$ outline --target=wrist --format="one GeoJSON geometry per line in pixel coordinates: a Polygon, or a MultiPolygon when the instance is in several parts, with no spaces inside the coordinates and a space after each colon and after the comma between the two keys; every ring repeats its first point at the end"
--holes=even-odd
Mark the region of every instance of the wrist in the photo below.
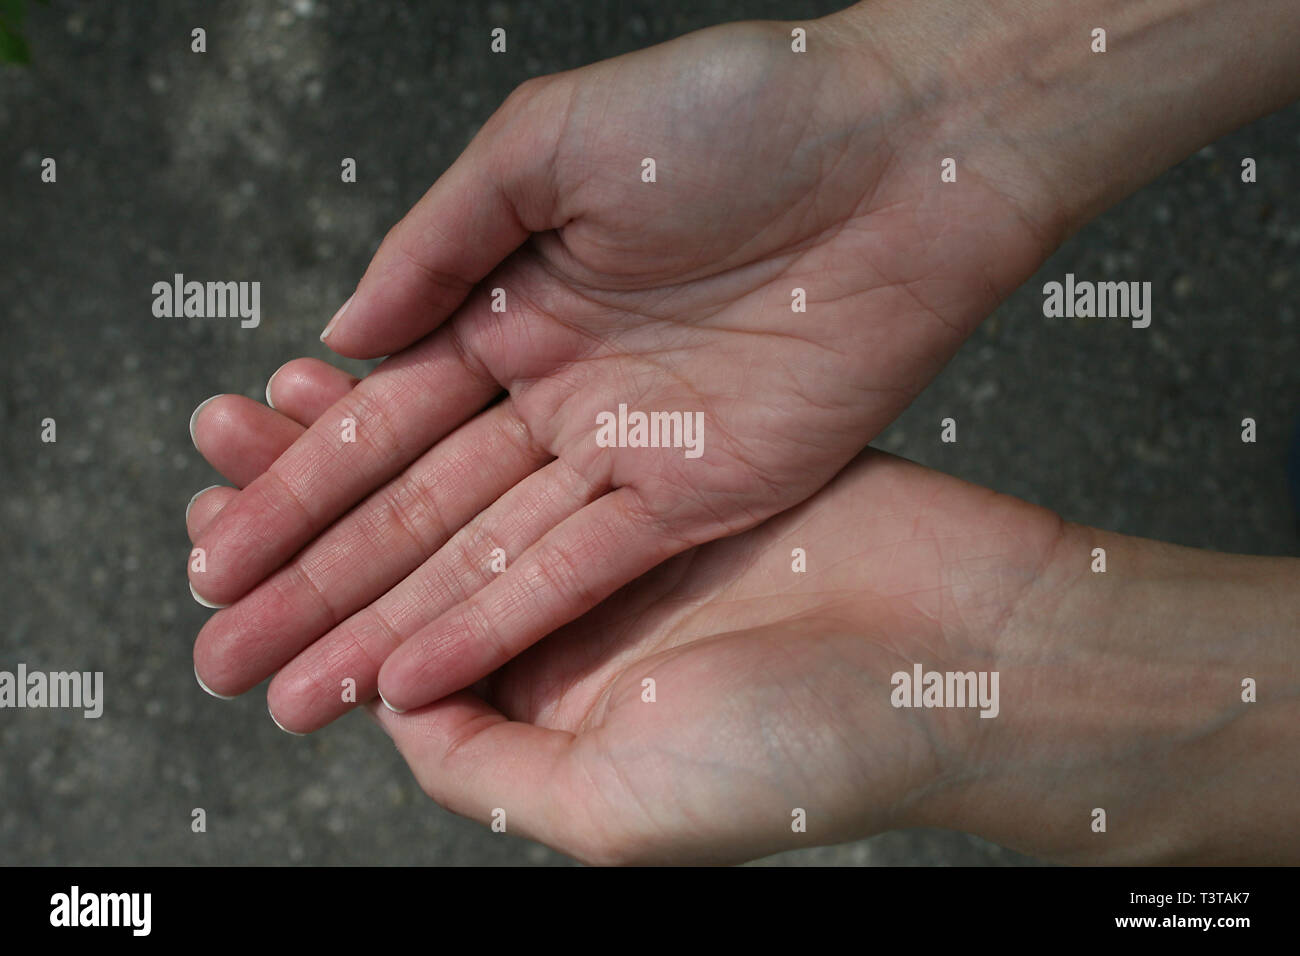
{"type": "Polygon", "coordinates": [[[1128,0],[1062,0],[1047,4],[1018,0],[984,0],[956,5],[943,0],[869,0],[827,18],[846,57],[858,46],[888,59],[895,74],[924,108],[922,121],[965,167],[1008,195],[1044,236],[1059,240],[1118,200],[1220,135],[1282,107],[1300,95],[1300,70],[1295,69],[1295,51],[1300,45],[1300,7],[1291,0],[1151,0],[1136,5],[1128,0]],[[1094,29],[1105,30],[1105,52],[1094,52],[1094,29]]]}
{"type": "Polygon", "coordinates": [[[995,654],[1002,673],[1002,712],[984,741],[947,776],[955,783],[932,804],[930,824],[964,829],[1047,859],[1075,863],[1190,863],[1294,862],[1300,850],[1294,826],[1300,719],[1300,671],[1293,648],[1300,612],[1296,596],[1300,561],[1219,555],[1071,526],[1063,536],[1052,562],[1002,634],[995,654]],[[1106,551],[1106,572],[1093,571],[1095,547],[1106,551]],[[1256,702],[1243,701],[1244,679],[1256,681],[1256,702]],[[1105,831],[1098,831],[1098,810],[1105,811],[1105,831]]]}

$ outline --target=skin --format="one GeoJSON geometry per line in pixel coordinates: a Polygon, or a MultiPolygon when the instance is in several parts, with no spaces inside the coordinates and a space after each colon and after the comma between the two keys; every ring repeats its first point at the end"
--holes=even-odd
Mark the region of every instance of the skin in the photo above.
{"type": "Polygon", "coordinates": [[[1295,96],[1298,77],[1287,55],[1299,29],[1293,3],[1251,0],[1252,18],[1207,0],[1160,0],[1142,7],[1104,2],[1082,15],[1066,3],[1034,18],[1014,4],[869,3],[807,25],[811,53],[791,54],[788,24],[732,24],[523,86],[489,121],[465,152],[385,241],[327,342],[344,355],[377,355],[415,341],[342,399],[203,533],[206,571],[189,570],[196,593],[233,609],[213,617],[196,642],[196,665],[210,687],[237,695],[278,670],[286,721],[297,730],[314,729],[339,675],[351,675],[402,711],[467,686],[674,553],[747,528],[805,499],[841,469],[936,373],[978,321],[1089,216],[1212,137],[1295,96]],[[596,415],[625,401],[633,408],[704,413],[706,452],[699,460],[655,449],[601,449],[592,441],[596,415]],[[1104,62],[1071,37],[1098,16],[1110,24],[1113,51],[1104,62]],[[640,157],[661,157],[659,182],[640,182],[640,157]],[[939,159],[960,155],[958,183],[940,182],[939,159]],[[808,313],[788,312],[793,288],[808,291],[808,313]],[[489,310],[493,288],[507,290],[507,312],[489,310]],[[499,547],[509,562],[504,575],[486,570],[499,547]],[[356,442],[341,441],[343,421],[357,422],[356,442]]]}
{"type": "MultiPolygon", "coordinates": [[[[789,539],[771,539],[773,567],[745,600],[694,590],[731,572],[694,563],[789,521],[860,473],[895,479],[861,484],[922,528],[898,548],[967,540],[966,507],[938,526],[933,503],[967,496],[880,457],[853,457],[933,376],[979,320],[1075,227],[1198,146],[1296,96],[1297,10],[1282,0],[1110,2],[1027,11],[1012,0],[953,5],[925,1],[868,3],[809,25],[809,55],[789,54],[789,24],[734,24],[525,86],[492,117],[467,151],[388,237],[326,342],[343,355],[374,356],[412,345],[302,424],[311,426],[196,532],[209,570],[190,575],[198,594],[235,605],[213,616],[195,644],[196,673],[219,694],[240,694],[271,674],[270,707],[288,730],[311,731],[344,712],[336,690],[344,676],[410,714],[379,714],[436,800],[475,817],[509,800],[512,825],[586,859],[735,859],[790,845],[789,806],[818,805],[796,846],[912,823],[958,826],[1055,859],[1233,859],[1228,833],[1155,805],[1148,763],[1180,782],[1207,766],[1227,778],[1229,754],[1279,755],[1276,700],[1243,722],[1235,689],[1243,673],[1268,673],[1293,688],[1285,644],[1294,565],[1207,565],[1185,553],[1110,542],[1154,575],[1102,595],[1077,581],[1100,532],[1025,530],[1053,519],[1013,521],[1016,558],[978,586],[935,588],[934,576],[971,574],[960,559],[917,567],[851,550],[820,566],[858,569],[828,608],[777,588],[771,575],[788,566],[789,539]],[[1033,677],[1017,708],[978,732],[928,713],[894,711],[864,687],[884,688],[897,660],[924,660],[930,669],[983,669],[988,660],[1033,677]],[[706,455],[695,462],[658,450],[594,448],[594,415],[622,401],[638,409],[705,411],[706,455]],[[714,638],[676,645],[676,619],[642,646],[634,633],[609,646],[628,607],[591,632],[574,619],[635,578],[615,602],[644,600],[652,622],[689,602],[780,606],[766,618],[688,617],[714,638]],[[648,738],[637,672],[660,664],[696,709],[672,729],[693,743],[680,752],[648,738]],[[1147,793],[1118,851],[1077,829],[1080,812],[1147,793]],[[709,752],[790,698],[822,720],[777,727],[749,752],[709,752]],[[604,652],[635,667],[546,663],[565,644],[604,652]],[[944,603],[962,598],[991,617],[963,633],[944,603]],[[1254,621],[1240,661],[1222,647],[1239,614],[1254,621]],[[1077,38],[1105,21],[1113,50],[1100,61],[1077,38]],[[637,579],[664,559],[770,519],[756,531],[709,545],[637,579]],[[601,733],[617,759],[572,758],[601,733]],[[709,697],[735,677],[740,714],[709,697]],[[939,182],[938,159],[960,157],[958,184],[939,182]],[[850,759],[823,739],[840,725],[854,742],[850,759]],[[658,183],[640,182],[640,157],[661,156],[658,183]],[[1201,596],[1211,602],[1191,625],[1176,611],[1201,596]],[[808,289],[809,312],[787,313],[793,287],[808,289]],[[1058,795],[1073,787],[1089,794],[1067,814],[1058,795]],[[508,290],[507,313],[487,308],[494,287],[508,290]],[[358,421],[358,442],[339,442],[342,419],[358,421]],[[510,560],[504,575],[487,570],[495,547],[510,560]],[[1122,609],[1151,643],[1134,645],[1122,609]],[[942,485],[919,503],[907,490],[942,485]]],[[[1255,797],[1220,788],[1213,797],[1253,820],[1278,823],[1277,789],[1264,785],[1255,797]]],[[[824,504],[835,519],[811,527],[827,536],[857,525],[824,504]]],[[[196,428],[233,413],[225,398],[205,407],[196,428]]],[[[1252,851],[1293,853],[1261,831],[1252,851]]],[[[1263,762],[1250,780],[1278,779],[1263,762]]],[[[997,540],[982,524],[969,539],[997,540]]],[[[818,570],[816,593],[835,589],[818,570]]]]}
{"type": "MultiPolygon", "coordinates": [[[[1300,851],[1293,819],[1300,681],[1293,640],[1300,622],[1300,561],[1215,555],[1066,524],[1049,511],[869,450],[809,502],[738,536],[692,550],[641,578],[469,690],[403,716],[371,705],[431,797],[450,809],[488,823],[495,808],[506,809],[508,828],[594,863],[735,862],[786,849],[856,838],[894,827],[926,825],[966,829],[1043,858],[1065,862],[1286,862],[1300,851]],[[890,705],[891,675],[915,662],[934,670],[998,670],[1002,685],[999,717],[985,721],[974,710],[898,709],[890,705]],[[1243,703],[1239,681],[1249,674],[1260,680],[1260,702],[1243,703]],[[1109,836],[1091,832],[1094,806],[1111,814],[1109,836]],[[1106,548],[1112,566],[1104,576],[1089,570],[1097,546],[1106,548]],[[808,573],[791,571],[792,550],[807,549],[808,573]],[[789,829],[795,806],[808,812],[807,833],[789,829]],[[641,699],[645,678],[655,680],[656,702],[641,699]]],[[[218,470],[267,467],[322,409],[298,396],[346,390],[348,377],[313,360],[298,360],[271,384],[273,400],[295,420],[233,395],[197,431],[199,447],[218,470]]],[[[187,516],[194,537],[235,499],[233,488],[201,493],[187,516]]]]}
{"type": "MultiPolygon", "coordinates": [[[[973,170],[962,190],[940,190],[925,122],[884,61],[829,55],[798,58],[779,24],[722,27],[526,87],[502,108],[448,174],[386,240],[345,317],[376,317],[365,352],[383,351],[425,331],[435,276],[469,266],[445,264],[442,231],[474,234],[491,211],[483,248],[509,252],[526,234],[506,228],[518,218],[535,234],[488,275],[442,328],[386,363],[341,402],[203,533],[207,570],[190,574],[198,594],[236,607],[214,617],[200,636],[195,658],[209,685],[231,695],[249,688],[314,643],[325,642],[351,674],[367,659],[384,661],[378,687],[394,708],[413,708],[469,685],[640,574],[693,545],[744,530],[805,499],[828,481],[919,392],[975,326],[1048,252],[1044,229],[973,170]],[[595,416],[623,402],[635,409],[704,412],[705,455],[594,445],[595,416]],[[663,156],[660,182],[639,181],[640,158],[663,156]],[[484,571],[496,546],[506,552],[509,570],[498,576],[484,571]],[[793,288],[809,290],[808,314],[791,313],[793,288]],[[490,312],[491,288],[507,289],[509,311],[490,312]],[[356,420],[358,441],[341,443],[339,422],[356,420]],[[500,176],[499,194],[463,179],[500,176]],[[506,401],[460,425],[505,388],[506,401]],[[871,101],[847,106],[848,91],[866,90],[871,101]],[[392,581],[410,574],[400,594],[386,594],[392,581]],[[325,529],[360,497],[360,509],[325,529]],[[494,195],[509,195],[510,210],[495,208],[494,195]],[[453,535],[482,512],[470,534],[453,535]]],[[[815,28],[816,41],[836,51],[848,38],[830,26],[815,28]]],[[[340,326],[330,345],[356,337],[340,326]]]]}

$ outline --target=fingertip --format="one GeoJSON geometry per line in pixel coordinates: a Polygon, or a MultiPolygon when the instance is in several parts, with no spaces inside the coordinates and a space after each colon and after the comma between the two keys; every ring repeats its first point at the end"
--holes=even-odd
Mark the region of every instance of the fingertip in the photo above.
{"type": "Polygon", "coordinates": [[[405,682],[402,667],[400,663],[405,644],[396,648],[384,661],[380,666],[376,682],[376,693],[379,704],[391,714],[403,714],[411,708],[402,705],[406,703],[404,691],[405,682]]]}
{"type": "Polygon", "coordinates": [[[215,484],[204,488],[194,494],[187,504],[185,511],[185,518],[188,525],[190,519],[192,510],[197,500],[207,492],[223,486],[215,484]]]}
{"type": "Polygon", "coordinates": [[[354,338],[350,325],[348,328],[332,330],[329,341],[321,340],[332,352],[342,357],[358,360],[373,360],[381,358],[401,349],[408,343],[399,343],[394,347],[385,342],[379,343],[384,347],[375,347],[373,343],[361,345],[349,340],[354,338]]]}
{"type": "Polygon", "coordinates": [[[305,427],[309,427],[332,405],[353,389],[359,381],[356,377],[326,362],[315,358],[304,357],[291,360],[276,370],[267,384],[267,403],[279,413],[305,427]]]}
{"type": "Polygon", "coordinates": [[[301,737],[307,734],[296,731],[290,729],[280,722],[273,711],[268,698],[268,713],[272,720],[280,730],[287,734],[301,737]]]}
{"type": "Polygon", "coordinates": [[[300,666],[301,656],[296,656],[273,675],[267,690],[268,708],[279,726],[291,733],[304,734],[321,728],[342,713],[326,709],[335,701],[322,700],[322,683],[314,674],[300,666]],[[301,730],[287,730],[290,726],[301,730]]]}
{"type": "Polygon", "coordinates": [[[189,584],[192,596],[196,602],[205,607],[211,609],[219,610],[228,607],[229,605],[215,603],[208,600],[201,596],[191,581],[189,584]]]}
{"type": "MultiPolygon", "coordinates": [[[[439,306],[427,299],[426,276],[419,273],[413,278],[402,269],[385,268],[376,273],[368,271],[353,295],[330,322],[321,336],[322,343],[333,352],[343,357],[359,360],[372,360],[401,351],[424,337],[442,322],[429,321],[431,314],[453,311],[454,306],[439,306]]],[[[468,290],[458,288],[454,297],[455,306],[459,306],[468,290]]]]}
{"type": "Polygon", "coordinates": [[[320,336],[320,340],[325,343],[346,313],[356,293],[349,297],[336,312],[326,326],[320,336]]]}
{"type": "Polygon", "coordinates": [[[191,542],[195,541],[203,531],[221,511],[237,494],[236,489],[221,485],[213,485],[198,492],[190,501],[186,508],[185,523],[191,542]]]}
{"type": "MultiPolygon", "coordinates": [[[[460,644],[449,640],[449,629],[445,623],[433,622],[410,636],[390,653],[380,667],[376,682],[376,691],[383,706],[393,714],[404,714],[430,705],[446,695],[464,688],[483,675],[474,671],[482,662],[460,644]]],[[[458,632],[453,622],[450,632],[458,632]]]]}
{"type": "Polygon", "coordinates": [[[399,708],[390,703],[381,690],[379,693],[379,698],[385,708],[395,714],[403,714],[407,712],[407,709],[403,708],[399,708]]]}
{"type": "Polygon", "coordinates": [[[199,404],[194,410],[189,421],[189,431],[192,442],[196,450],[200,450],[199,448],[196,430],[197,423],[200,415],[206,406],[222,395],[218,394],[210,397],[199,404]]]}
{"type": "Polygon", "coordinates": [[[202,678],[199,674],[197,663],[194,666],[194,674],[196,681],[203,691],[211,696],[220,700],[227,701],[235,699],[233,695],[229,696],[221,694],[213,690],[202,678]]]}
{"type": "Polygon", "coordinates": [[[278,374],[290,363],[286,362],[277,368],[268,379],[265,388],[265,402],[268,407],[272,409],[277,409],[272,394],[272,386],[278,374]]]}

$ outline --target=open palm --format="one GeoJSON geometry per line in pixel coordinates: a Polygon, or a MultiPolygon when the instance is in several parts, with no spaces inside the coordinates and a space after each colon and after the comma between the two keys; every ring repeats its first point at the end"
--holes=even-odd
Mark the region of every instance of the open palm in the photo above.
{"type": "Polygon", "coordinates": [[[941,143],[953,136],[952,118],[922,109],[888,64],[842,44],[833,29],[810,33],[810,53],[792,53],[785,26],[743,23],[704,31],[652,49],[525,85],[493,118],[448,173],[389,235],[327,342],[344,355],[384,355],[432,334],[394,357],[340,401],[202,533],[206,570],[190,572],[196,591],[214,602],[240,602],[212,618],[195,654],[211,687],[238,694],[306,651],[284,720],[311,729],[309,695],[329,692],[347,674],[364,687],[379,662],[383,698],[398,711],[420,706],[473,683],[660,562],[695,545],[747,529],[807,498],[821,487],[920,391],[982,317],[1039,263],[1052,244],[1029,217],[1015,158],[964,168],[958,183],[940,182],[941,143]],[[600,447],[597,418],[620,407],[703,416],[702,455],[689,458],[682,448],[600,447]],[[990,185],[1006,178],[1021,184],[1017,201],[990,185]],[[357,441],[340,440],[340,422],[355,422],[357,441]],[[655,159],[655,182],[642,181],[645,158],[655,159]],[[800,289],[808,311],[792,311],[800,289]]]}

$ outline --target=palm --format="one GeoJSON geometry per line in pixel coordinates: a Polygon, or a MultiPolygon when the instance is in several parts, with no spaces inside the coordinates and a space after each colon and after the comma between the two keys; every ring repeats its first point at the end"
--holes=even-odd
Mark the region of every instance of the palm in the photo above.
{"type": "Polygon", "coordinates": [[[750,525],[812,494],[906,405],[1003,294],[1045,251],[1008,200],[970,178],[960,190],[939,180],[938,156],[927,152],[922,130],[887,127],[893,97],[881,87],[861,109],[883,122],[845,125],[831,108],[803,108],[843,82],[811,58],[791,54],[781,35],[764,28],[731,27],[700,34],[555,79],[520,110],[565,116],[554,166],[562,228],[539,233],[483,284],[515,296],[507,314],[468,308],[455,331],[511,395],[530,432],[552,453],[615,487],[634,486],[656,514],[672,516],[672,529],[694,544],[750,525]],[[704,462],[638,449],[595,449],[592,424],[616,396],[632,408],[703,411],[707,434],[704,462]],[[658,158],[657,182],[640,182],[640,158],[658,158]],[[809,311],[792,312],[792,291],[804,288],[809,311]]]}
{"type": "Polygon", "coordinates": [[[921,390],[977,322],[1047,251],[1016,206],[965,167],[956,183],[941,183],[932,122],[951,135],[949,117],[918,117],[884,65],[790,53],[784,29],[742,24],[717,29],[527,86],[489,122],[481,137],[385,241],[331,346],[360,356],[408,342],[460,302],[448,324],[387,363],[338,404],[203,533],[208,569],[194,584],[215,601],[244,600],[205,627],[195,654],[222,693],[239,693],[281,667],[282,710],[308,730],[338,715],[337,682],[347,678],[407,709],[468,686],[668,557],[716,538],[746,529],[815,493],[921,390]],[[703,413],[703,455],[692,459],[676,448],[599,447],[596,417],[622,405],[634,411],[703,413]],[[340,420],[354,420],[367,441],[340,446],[340,420]],[[504,575],[484,572],[490,550],[509,558],[504,575]],[[640,180],[645,157],[657,158],[656,183],[640,180]],[[806,290],[807,312],[790,311],[795,288],[806,290]],[[502,386],[510,401],[478,413],[502,386]],[[484,176],[500,177],[495,190],[480,196],[484,176]],[[497,289],[505,291],[506,312],[492,311],[497,289]]]}
{"type": "MultiPolygon", "coordinates": [[[[811,503],[744,535],[705,546],[671,561],[505,666],[480,690],[511,719],[577,735],[575,745],[539,800],[574,808],[575,832],[543,835],[578,855],[600,855],[587,826],[595,813],[609,819],[599,837],[637,859],[741,859],[826,839],[868,834],[896,825],[906,797],[934,775],[939,757],[930,732],[889,705],[890,674],[920,661],[930,670],[985,654],[1024,587],[1005,582],[1032,580],[1058,528],[1051,514],[877,453],[866,453],[811,503]],[[791,573],[791,549],[812,541],[816,575],[791,573]],[[795,807],[808,812],[808,834],[795,834],[789,826],[795,807]],[[654,703],[644,699],[647,678],[654,682],[654,703]],[[1007,539],[1018,545],[1008,558],[1007,539]]],[[[951,716],[954,735],[971,722],[968,712],[951,716]]]]}
{"type": "MultiPolygon", "coordinates": [[[[969,711],[895,711],[888,704],[891,674],[919,662],[927,669],[996,669],[1024,631],[1012,618],[1025,606],[1030,583],[1042,579],[1061,530],[1059,519],[1039,509],[870,450],[853,462],[813,499],[745,533],[691,550],[652,571],[466,691],[405,716],[376,708],[424,786],[441,804],[482,819],[494,807],[509,808],[516,828],[584,859],[735,859],[918,821],[916,803],[938,781],[973,769],[953,762],[955,753],[977,762],[985,724],[969,711]],[[807,811],[808,831],[796,834],[789,826],[795,808],[807,811]],[[655,701],[642,699],[652,680],[655,701]]],[[[255,478],[303,429],[246,399],[231,397],[197,434],[201,449],[237,485],[255,478]]],[[[306,426],[351,386],[346,374],[306,359],[277,386],[277,404],[306,426]]],[[[342,712],[318,698],[294,715],[283,681],[301,664],[297,660],[271,683],[272,712],[310,723],[342,712]]],[[[186,520],[195,535],[237,494],[218,487],[201,495],[186,520]]],[[[325,677],[353,650],[322,641],[325,677]]],[[[374,692],[359,668],[344,664],[362,699],[374,692]]]]}

